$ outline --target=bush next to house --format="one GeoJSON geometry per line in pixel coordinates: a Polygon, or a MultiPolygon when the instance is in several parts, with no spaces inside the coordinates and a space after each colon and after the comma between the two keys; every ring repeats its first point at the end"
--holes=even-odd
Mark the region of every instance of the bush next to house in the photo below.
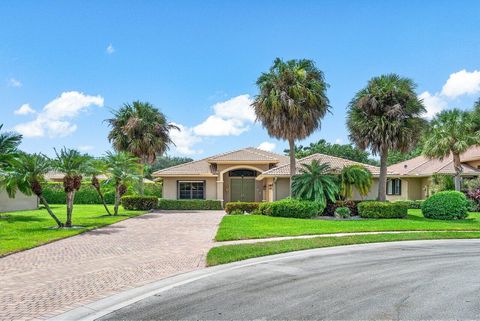
{"type": "Polygon", "coordinates": [[[358,209],[360,217],[365,218],[406,218],[408,213],[408,207],[404,204],[397,202],[392,202],[366,201],[358,204],[358,209]]]}
{"type": "Polygon", "coordinates": [[[468,215],[467,208],[468,204],[467,199],[463,193],[456,191],[442,191],[444,192],[439,192],[431,196],[426,200],[423,203],[421,207],[424,217],[434,219],[452,220],[453,219],[465,219],[468,215]]]}
{"type": "Polygon", "coordinates": [[[157,208],[165,210],[221,210],[222,206],[221,202],[217,200],[178,200],[164,199],[160,199],[157,208]]]}
{"type": "Polygon", "coordinates": [[[423,200],[399,200],[394,202],[394,203],[399,204],[403,204],[409,208],[407,209],[420,209],[423,202],[423,200]]]}
{"type": "Polygon", "coordinates": [[[267,202],[259,204],[259,211],[264,215],[279,217],[306,218],[310,218],[318,215],[323,212],[324,209],[318,202],[286,198],[288,199],[285,199],[273,202],[267,202]]]}
{"type": "Polygon", "coordinates": [[[357,207],[360,202],[361,201],[345,200],[340,200],[333,203],[334,202],[328,202],[323,214],[329,216],[334,216],[335,212],[336,209],[340,207],[347,207],[350,211],[352,216],[357,216],[358,214],[358,209],[357,207]]]}
{"type": "Polygon", "coordinates": [[[225,206],[225,213],[230,214],[235,211],[236,212],[242,212],[251,213],[259,209],[259,203],[257,202],[228,202],[225,206]]]}
{"type": "Polygon", "coordinates": [[[334,216],[338,218],[349,218],[351,216],[351,212],[349,208],[347,207],[339,207],[337,208],[336,208],[334,216]]]}
{"type": "Polygon", "coordinates": [[[158,198],[154,196],[129,195],[131,196],[123,196],[121,199],[122,206],[127,210],[151,210],[157,207],[158,202],[158,198]]]}

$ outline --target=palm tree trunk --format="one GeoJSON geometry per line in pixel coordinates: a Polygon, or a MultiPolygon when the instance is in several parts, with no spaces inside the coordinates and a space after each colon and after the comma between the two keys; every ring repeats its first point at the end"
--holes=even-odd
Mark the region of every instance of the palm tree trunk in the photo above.
{"type": "Polygon", "coordinates": [[[36,195],[38,196],[40,201],[45,207],[50,216],[54,219],[56,223],[59,228],[63,227],[64,225],[53,212],[50,207],[43,195],[36,195]]]}
{"type": "Polygon", "coordinates": [[[140,175],[138,188],[139,190],[139,194],[143,196],[144,194],[144,177],[146,160],[143,156],[140,161],[141,166],[140,171],[140,175]]]}
{"type": "Polygon", "coordinates": [[[380,201],[386,201],[386,193],[387,171],[387,165],[388,149],[386,148],[382,148],[380,158],[380,171],[378,189],[378,195],[377,200],[380,201]]]}
{"type": "Polygon", "coordinates": [[[65,225],[67,227],[72,227],[72,221],[73,207],[73,203],[75,191],[70,191],[72,192],[67,192],[67,217],[65,225]]]}
{"type": "Polygon", "coordinates": [[[462,190],[461,189],[461,175],[463,171],[461,164],[460,155],[458,154],[453,154],[453,161],[454,167],[456,174],[454,177],[455,190],[458,191],[462,190]]]}
{"type": "Polygon", "coordinates": [[[295,176],[296,172],[296,165],[295,150],[295,146],[294,139],[292,138],[288,139],[290,151],[289,150],[290,162],[290,180],[289,191],[289,195],[292,196],[292,191],[293,177],[295,176]]]}
{"type": "Polygon", "coordinates": [[[99,196],[106,211],[108,215],[112,215],[107,205],[103,194],[100,189],[95,186],[95,188],[99,196]]]}
{"type": "Polygon", "coordinates": [[[120,203],[120,185],[117,185],[115,188],[115,194],[114,211],[114,215],[118,215],[118,210],[120,203]]]}

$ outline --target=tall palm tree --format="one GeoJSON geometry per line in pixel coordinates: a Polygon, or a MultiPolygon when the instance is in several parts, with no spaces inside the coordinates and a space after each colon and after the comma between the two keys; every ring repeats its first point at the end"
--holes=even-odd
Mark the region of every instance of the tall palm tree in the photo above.
{"type": "Polygon", "coordinates": [[[421,116],[426,110],[421,100],[417,96],[415,92],[416,85],[411,79],[401,77],[395,74],[388,74],[372,78],[368,83],[366,87],[358,92],[349,104],[347,115],[347,126],[350,133],[349,138],[361,149],[370,149],[373,155],[380,155],[380,174],[378,188],[378,201],[386,201],[387,158],[389,150],[407,152],[411,150],[420,136],[425,123],[421,116]]]}
{"type": "Polygon", "coordinates": [[[372,184],[372,176],[371,172],[367,170],[364,166],[355,164],[353,165],[345,166],[342,170],[340,174],[340,195],[345,199],[352,197],[353,193],[353,188],[355,188],[358,192],[362,198],[367,195],[369,191],[372,184]]]}
{"type": "Polygon", "coordinates": [[[127,152],[118,152],[116,153],[108,152],[104,158],[106,165],[106,171],[108,178],[105,183],[108,184],[112,181],[115,187],[115,192],[114,215],[118,215],[118,210],[121,200],[122,195],[124,195],[127,190],[126,184],[141,177],[140,170],[138,162],[138,158],[127,152]]]}
{"type": "Polygon", "coordinates": [[[302,164],[299,175],[293,177],[292,191],[294,196],[302,199],[315,201],[319,203],[322,208],[325,208],[327,203],[327,199],[333,202],[335,202],[338,191],[338,186],[335,176],[331,174],[331,169],[329,165],[325,163],[321,163],[317,160],[312,160],[311,164],[302,164]]]}
{"type": "MultiPolygon", "coordinates": [[[[0,133],[0,170],[10,165],[12,161],[15,157],[17,152],[17,149],[21,142],[22,136],[17,134],[6,132],[2,132],[4,133],[0,133]]],[[[3,127],[3,124],[0,124],[0,131],[3,127]]]]}
{"type": "Polygon", "coordinates": [[[81,188],[82,175],[87,171],[89,156],[82,154],[78,151],[73,149],[68,149],[64,147],[59,152],[55,149],[56,158],[53,162],[54,169],[64,174],[63,183],[64,190],[66,194],[67,216],[65,224],[66,227],[72,227],[73,204],[74,202],[75,192],[81,188]]]}
{"type": "Polygon", "coordinates": [[[13,198],[18,190],[26,195],[30,195],[35,194],[38,198],[41,204],[43,204],[49,214],[55,221],[58,227],[63,227],[64,225],[53,212],[43,194],[42,184],[45,180],[44,175],[51,170],[51,162],[47,157],[42,154],[32,154],[20,153],[13,163],[13,166],[8,171],[4,172],[4,177],[0,181],[0,182],[6,189],[9,196],[13,198]]]}
{"type": "MultiPolygon", "coordinates": [[[[148,102],[135,101],[131,104],[125,104],[118,110],[113,112],[113,118],[106,120],[111,128],[108,138],[116,151],[126,151],[136,156],[143,165],[154,163],[157,157],[162,155],[169,149],[169,145],[173,143],[170,136],[171,129],[180,129],[176,126],[167,122],[165,115],[148,102]]],[[[140,193],[143,194],[143,177],[139,180],[140,193]]]]}
{"type": "Polygon", "coordinates": [[[106,203],[104,195],[101,189],[100,180],[99,182],[98,176],[104,174],[106,170],[106,165],[105,160],[91,157],[88,161],[86,169],[85,174],[91,176],[91,184],[97,192],[108,215],[112,215],[106,203]]]}
{"type": "Polygon", "coordinates": [[[461,164],[460,155],[469,149],[472,145],[480,145],[480,132],[476,127],[472,114],[458,109],[454,109],[441,112],[431,122],[430,127],[425,136],[425,142],[423,148],[423,154],[430,158],[437,158],[441,160],[452,155],[454,168],[456,173],[454,179],[456,191],[460,191],[461,183],[462,166],[461,164]]]}
{"type": "Polygon", "coordinates": [[[305,59],[284,61],[277,57],[269,71],[261,74],[256,83],[259,89],[259,93],[252,104],[258,121],[260,121],[270,136],[288,141],[290,158],[290,193],[292,189],[292,179],[296,172],[295,141],[306,138],[321,127],[321,120],[330,109],[329,101],[326,95],[328,84],[325,82],[323,72],[318,69],[313,61],[305,59]]]}

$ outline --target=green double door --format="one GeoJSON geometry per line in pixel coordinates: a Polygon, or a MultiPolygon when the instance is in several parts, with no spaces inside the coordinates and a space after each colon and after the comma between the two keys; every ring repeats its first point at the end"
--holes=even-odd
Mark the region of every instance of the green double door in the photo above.
{"type": "Polygon", "coordinates": [[[230,185],[231,183],[231,190],[230,201],[235,202],[235,201],[250,202],[255,202],[255,179],[252,177],[239,177],[237,178],[231,178],[230,185]]]}

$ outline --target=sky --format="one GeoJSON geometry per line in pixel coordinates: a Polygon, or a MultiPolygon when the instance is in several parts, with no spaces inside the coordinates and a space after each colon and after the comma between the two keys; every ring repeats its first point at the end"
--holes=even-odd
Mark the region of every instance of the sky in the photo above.
{"type": "Polygon", "coordinates": [[[52,156],[53,148],[70,147],[99,156],[112,147],[107,138],[109,129],[104,120],[111,117],[111,111],[135,100],[150,102],[182,130],[171,132],[176,146],[171,146],[169,155],[186,156],[196,159],[235,149],[251,146],[282,153],[288,144],[271,138],[256,120],[250,104],[258,91],[255,82],[260,74],[267,71],[276,57],[284,59],[312,59],[323,72],[330,86],[327,92],[332,110],[323,120],[321,128],[299,144],[305,145],[323,138],[332,143],[349,143],[345,124],[346,108],[355,93],[366,85],[369,78],[387,73],[395,73],[413,79],[428,111],[426,119],[442,110],[455,107],[468,110],[480,95],[480,18],[480,1],[468,1],[227,1],[0,1],[0,121],[5,129],[21,133],[24,137],[21,148],[28,152],[41,152],[52,156]]]}

